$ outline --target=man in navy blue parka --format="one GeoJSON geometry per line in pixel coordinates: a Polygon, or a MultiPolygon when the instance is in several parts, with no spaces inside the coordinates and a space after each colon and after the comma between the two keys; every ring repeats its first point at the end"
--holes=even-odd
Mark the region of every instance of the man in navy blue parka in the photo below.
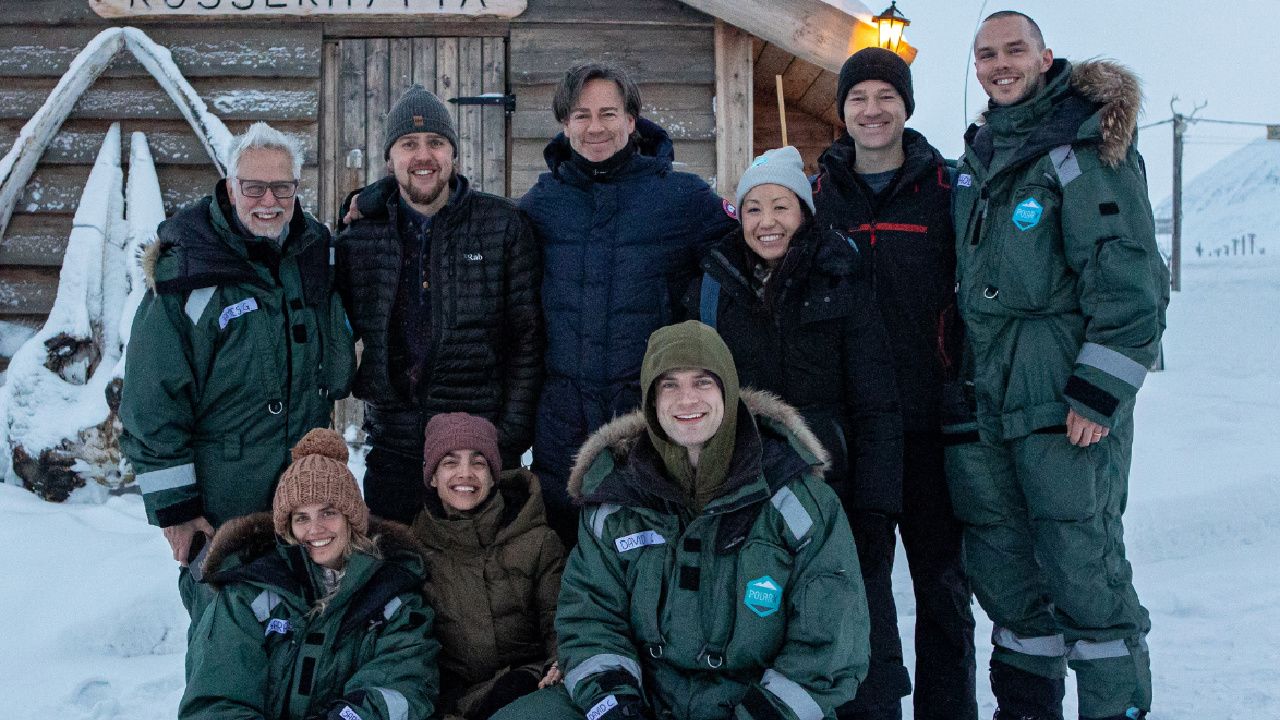
{"type": "Polygon", "coordinates": [[[576,538],[576,513],[564,488],[574,455],[590,433],[613,417],[634,410],[640,402],[639,369],[650,332],[671,322],[673,302],[695,273],[703,250],[735,225],[734,212],[698,175],[673,170],[673,142],[661,127],[640,117],[640,90],[619,67],[590,62],[568,71],[553,100],[553,112],[563,128],[543,152],[549,169],[518,204],[530,217],[543,252],[544,272],[542,292],[547,335],[546,378],[538,407],[534,445],[534,469],[541,481],[550,524],[570,546],[576,538]]]}

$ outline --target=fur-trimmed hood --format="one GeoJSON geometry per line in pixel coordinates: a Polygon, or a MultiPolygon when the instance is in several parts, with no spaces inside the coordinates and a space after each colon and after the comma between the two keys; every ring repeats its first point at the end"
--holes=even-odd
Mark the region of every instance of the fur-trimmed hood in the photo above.
{"type": "MultiPolygon", "coordinates": [[[[214,576],[223,569],[229,558],[238,557],[246,563],[272,552],[280,541],[275,534],[272,513],[262,512],[232,519],[221,526],[216,532],[202,567],[203,574],[211,585],[219,586],[214,576]]],[[[370,515],[369,520],[369,537],[373,538],[385,558],[390,560],[407,555],[414,557],[418,563],[425,565],[426,551],[407,526],[370,515]]]]}
{"type": "MultiPolygon", "coordinates": [[[[574,499],[581,498],[583,479],[601,452],[609,450],[619,463],[623,462],[639,439],[646,434],[646,423],[643,409],[637,409],[607,423],[590,436],[578,452],[568,482],[568,492],[574,499]]],[[[743,387],[740,397],[750,415],[758,422],[762,420],[769,421],[787,430],[801,446],[817,458],[817,466],[824,470],[829,466],[829,455],[798,411],[775,394],[743,387]]]]}

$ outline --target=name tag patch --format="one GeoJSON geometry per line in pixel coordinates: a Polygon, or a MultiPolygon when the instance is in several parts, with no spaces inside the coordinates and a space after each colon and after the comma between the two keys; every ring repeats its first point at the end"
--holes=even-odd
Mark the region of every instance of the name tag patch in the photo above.
{"type": "Polygon", "coordinates": [[[971,187],[973,179],[971,174],[966,173],[962,173],[958,175],[956,183],[958,187],[971,187]]]}
{"type": "Polygon", "coordinates": [[[648,530],[615,539],[615,547],[619,553],[647,546],[665,544],[665,539],[659,534],[651,530],[648,530]]]}
{"type": "Polygon", "coordinates": [[[781,605],[782,589],[771,577],[767,575],[747,583],[744,595],[744,605],[759,617],[767,617],[777,612],[781,605]]]}
{"type": "Polygon", "coordinates": [[[1029,197],[1018,205],[1015,209],[1013,215],[1013,222],[1018,229],[1022,231],[1026,231],[1036,226],[1041,219],[1043,212],[1043,206],[1033,198],[1029,197]]]}
{"type": "Polygon", "coordinates": [[[249,298],[238,303],[226,307],[222,311],[219,317],[219,329],[225,329],[231,320],[242,316],[259,308],[255,298],[249,298]]]}
{"type": "Polygon", "coordinates": [[[342,709],[338,714],[343,720],[362,720],[359,714],[348,706],[342,709]]]}
{"type": "Polygon", "coordinates": [[[615,695],[610,694],[592,707],[588,712],[586,716],[586,720],[597,720],[606,713],[617,706],[618,702],[615,695]]]}
{"type": "Polygon", "coordinates": [[[289,622],[284,619],[277,618],[269,621],[265,630],[264,636],[274,633],[283,635],[287,635],[291,629],[289,622]]]}

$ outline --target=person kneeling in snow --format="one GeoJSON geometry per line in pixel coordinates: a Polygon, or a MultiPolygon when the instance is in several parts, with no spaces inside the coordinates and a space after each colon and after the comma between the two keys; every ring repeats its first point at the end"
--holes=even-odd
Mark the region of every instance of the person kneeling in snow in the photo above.
{"type": "Polygon", "coordinates": [[[224,524],[215,535],[204,567],[206,579],[218,592],[194,632],[187,654],[188,682],[178,711],[181,719],[247,717],[277,720],[402,720],[432,717],[438,685],[435,658],[439,647],[432,635],[432,613],[421,598],[425,552],[404,526],[370,517],[347,465],[347,447],[332,430],[316,429],[305,435],[292,452],[293,461],[281,477],[274,496],[273,511],[244,516],[224,524]]]}
{"type": "Polygon", "coordinates": [[[464,413],[433,415],[425,429],[424,456],[425,480],[430,492],[412,527],[415,536],[427,547],[428,578],[424,591],[435,613],[441,645],[441,711],[449,718],[485,719],[515,699],[560,679],[555,663],[555,615],[565,552],[558,537],[547,524],[538,479],[525,468],[503,472],[498,431],[487,419],[464,413]]]}
{"type": "Polygon", "coordinates": [[[657,330],[651,335],[641,369],[642,408],[603,426],[582,446],[568,486],[582,507],[578,541],[565,569],[556,624],[564,683],[518,700],[494,717],[500,720],[586,718],[815,719],[832,716],[835,707],[853,698],[868,665],[868,615],[852,534],[836,494],[821,478],[828,457],[797,411],[770,394],[740,389],[730,350],[713,329],[694,320],[657,330]]]}

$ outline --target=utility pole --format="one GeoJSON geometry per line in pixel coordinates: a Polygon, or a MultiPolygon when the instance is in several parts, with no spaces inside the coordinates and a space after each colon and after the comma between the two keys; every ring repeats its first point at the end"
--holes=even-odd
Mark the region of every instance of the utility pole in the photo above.
{"type": "MultiPolygon", "coordinates": [[[[1172,220],[1171,263],[1170,273],[1172,291],[1180,291],[1181,279],[1181,243],[1182,221],[1182,185],[1183,139],[1186,129],[1186,123],[1183,115],[1174,110],[1173,119],[1173,133],[1172,220]]],[[[1173,103],[1177,100],[1176,95],[1170,104],[1172,109],[1173,103]]]]}

